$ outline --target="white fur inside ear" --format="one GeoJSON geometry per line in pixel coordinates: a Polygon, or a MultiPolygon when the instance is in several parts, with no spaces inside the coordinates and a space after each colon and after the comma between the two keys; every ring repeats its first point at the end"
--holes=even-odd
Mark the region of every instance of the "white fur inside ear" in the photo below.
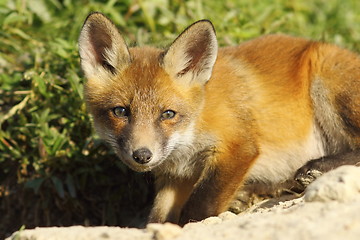
{"type": "Polygon", "coordinates": [[[163,59],[163,66],[167,73],[172,77],[179,80],[181,82],[187,84],[196,83],[205,84],[210,79],[217,56],[218,48],[216,36],[212,24],[208,21],[199,21],[189,27],[175,40],[166,53],[163,59]]]}
{"type": "MultiPolygon", "coordinates": [[[[89,41],[84,41],[81,45],[79,49],[81,57],[81,67],[85,75],[85,76],[88,80],[93,79],[97,79],[97,80],[109,78],[111,74],[110,75],[109,70],[105,69],[102,64],[99,63],[96,59],[95,55],[95,51],[89,41]]],[[[110,52],[110,49],[106,51],[110,52]]],[[[110,62],[114,63],[114,60],[110,62]]],[[[108,56],[107,59],[109,59],[108,56]]]]}
{"type": "Polygon", "coordinates": [[[114,74],[128,64],[131,58],[126,44],[122,37],[113,23],[103,15],[99,13],[90,14],[85,22],[80,34],[79,41],[79,50],[81,61],[81,66],[87,79],[111,79],[114,74]]]}

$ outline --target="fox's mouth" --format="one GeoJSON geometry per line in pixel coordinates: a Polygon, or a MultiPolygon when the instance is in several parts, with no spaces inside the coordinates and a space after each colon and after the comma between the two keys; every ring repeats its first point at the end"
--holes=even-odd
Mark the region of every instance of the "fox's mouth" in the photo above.
{"type": "Polygon", "coordinates": [[[152,144],[147,144],[141,145],[133,143],[129,140],[114,138],[112,133],[104,136],[106,136],[105,140],[110,144],[114,151],[123,163],[133,170],[139,172],[146,172],[158,169],[162,166],[166,169],[173,166],[172,162],[176,162],[180,159],[182,159],[182,153],[187,153],[192,150],[189,147],[193,141],[193,128],[194,124],[190,124],[190,125],[185,132],[174,132],[171,136],[165,143],[156,142],[152,144]],[[171,163],[163,164],[167,162],[168,157],[171,163]],[[181,154],[173,154],[175,150],[181,154]]]}
{"type": "Polygon", "coordinates": [[[139,172],[147,172],[152,170],[162,164],[162,163],[166,158],[168,154],[164,153],[163,149],[155,146],[150,150],[147,148],[139,148],[133,151],[132,147],[126,145],[130,144],[125,141],[119,141],[118,139],[114,138],[112,134],[104,135],[104,139],[108,142],[120,160],[127,166],[133,170],[139,172]],[[138,155],[135,155],[135,152],[138,152],[138,155]],[[148,154],[145,152],[148,152],[149,156],[145,156],[148,154]]]}

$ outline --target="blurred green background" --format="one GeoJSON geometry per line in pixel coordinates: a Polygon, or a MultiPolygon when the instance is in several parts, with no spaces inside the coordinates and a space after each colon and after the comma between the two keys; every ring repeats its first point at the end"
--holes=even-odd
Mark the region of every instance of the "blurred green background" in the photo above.
{"type": "Polygon", "coordinates": [[[0,222],[0,239],[24,225],[28,229],[36,226],[101,225],[142,226],[152,201],[153,191],[151,175],[135,173],[125,167],[94,133],[83,100],[83,77],[79,67],[77,39],[84,20],[91,11],[101,11],[115,22],[130,46],[149,44],[165,48],[186,26],[199,19],[208,18],[214,23],[220,45],[234,45],[257,36],[270,33],[283,33],[331,42],[356,51],[360,49],[360,0],[315,0],[311,1],[297,0],[290,1],[284,0],[271,1],[257,0],[173,0],[102,1],[90,0],[0,0],[0,222]]]}

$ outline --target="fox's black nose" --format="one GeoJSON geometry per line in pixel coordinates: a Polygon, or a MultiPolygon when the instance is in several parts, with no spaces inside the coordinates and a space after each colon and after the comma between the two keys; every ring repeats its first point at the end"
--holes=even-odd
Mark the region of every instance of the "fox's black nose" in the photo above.
{"type": "Polygon", "coordinates": [[[143,164],[147,163],[151,160],[152,156],[152,153],[149,149],[145,148],[140,148],[133,152],[132,156],[135,161],[141,164],[143,164]]]}

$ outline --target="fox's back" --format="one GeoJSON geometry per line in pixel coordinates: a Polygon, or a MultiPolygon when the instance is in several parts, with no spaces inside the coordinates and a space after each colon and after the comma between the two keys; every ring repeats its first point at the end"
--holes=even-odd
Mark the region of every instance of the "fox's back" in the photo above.
{"type": "Polygon", "coordinates": [[[360,126],[360,114],[357,110],[360,104],[360,96],[355,91],[360,88],[359,82],[355,76],[342,76],[338,74],[340,68],[348,72],[352,64],[349,60],[360,61],[356,55],[332,45],[283,35],[268,35],[242,44],[235,47],[221,48],[210,80],[207,87],[208,92],[207,99],[209,108],[203,112],[205,116],[214,111],[214,105],[219,109],[215,111],[223,112],[218,119],[209,116],[206,125],[223,125],[211,129],[221,129],[220,133],[225,137],[243,135],[252,136],[248,138],[260,147],[260,156],[253,168],[252,175],[263,181],[282,181],[310,159],[315,159],[328,154],[334,154],[349,149],[356,149],[360,144],[359,137],[353,138],[352,133],[359,130],[356,126],[360,126]],[[346,128],[346,120],[341,117],[346,99],[341,99],[344,93],[351,93],[353,112],[352,121],[346,128]],[[271,171],[274,167],[279,170],[271,171]],[[225,126],[224,123],[232,123],[225,126]]]}
{"type": "MultiPolygon", "coordinates": [[[[287,145],[290,141],[303,138],[308,134],[307,129],[311,128],[313,112],[309,88],[311,79],[309,75],[309,64],[305,64],[307,60],[306,52],[313,43],[307,40],[280,35],[270,35],[247,42],[235,47],[221,48],[213,70],[213,74],[207,85],[207,100],[209,109],[203,112],[213,111],[214,106],[228,110],[221,117],[228,115],[234,116],[232,123],[237,122],[241,124],[254,124],[257,136],[261,135],[261,142],[269,142],[279,145],[287,145]],[[288,131],[291,127],[292,131],[288,131]]],[[[212,115],[208,112],[204,115],[212,115]]],[[[235,125],[230,127],[237,129],[235,125]]]]}

